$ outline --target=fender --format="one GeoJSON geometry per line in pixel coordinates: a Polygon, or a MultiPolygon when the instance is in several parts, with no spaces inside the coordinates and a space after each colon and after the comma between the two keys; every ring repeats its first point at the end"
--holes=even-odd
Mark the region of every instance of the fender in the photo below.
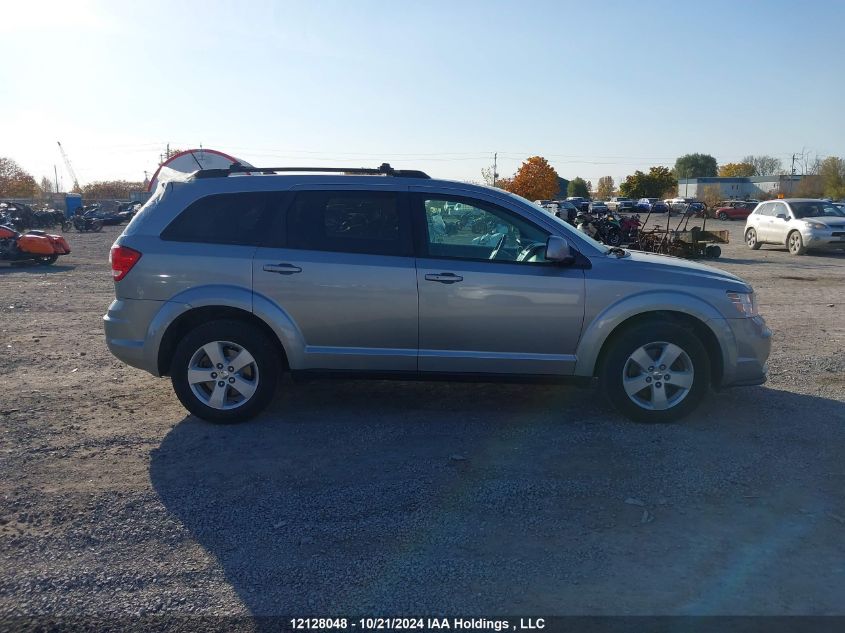
{"type": "Polygon", "coordinates": [[[157,375],[159,349],[165,333],[172,323],[182,315],[191,310],[207,306],[235,308],[253,314],[262,320],[277,335],[292,368],[300,365],[304,348],[304,338],[289,315],[277,305],[260,295],[254,295],[252,291],[238,286],[222,285],[206,285],[189,289],[174,296],[165,302],[150,322],[147,332],[144,357],[146,367],[155,369],[157,375]]]}
{"type": "Polygon", "coordinates": [[[632,317],[646,313],[664,311],[682,313],[695,318],[707,326],[719,342],[725,367],[730,367],[735,360],[736,346],[732,332],[725,319],[715,307],[689,292],[648,291],[625,297],[619,301],[608,306],[593,318],[585,327],[577,348],[577,359],[574,373],[578,376],[594,376],[596,362],[603,345],[616,328],[632,317]]]}

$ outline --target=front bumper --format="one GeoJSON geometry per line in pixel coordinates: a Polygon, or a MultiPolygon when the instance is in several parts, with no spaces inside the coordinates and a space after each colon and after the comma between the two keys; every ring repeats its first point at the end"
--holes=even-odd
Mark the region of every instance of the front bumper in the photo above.
{"type": "Polygon", "coordinates": [[[725,359],[726,363],[723,374],[722,387],[747,386],[763,384],[766,380],[768,368],[767,362],[771,349],[772,332],[766,325],[764,319],[760,316],[749,318],[733,318],[725,320],[732,333],[735,343],[736,358],[725,359]]]}
{"type": "Polygon", "coordinates": [[[827,230],[805,228],[800,231],[802,235],[805,247],[809,249],[826,250],[845,249],[845,229],[827,230]]]}

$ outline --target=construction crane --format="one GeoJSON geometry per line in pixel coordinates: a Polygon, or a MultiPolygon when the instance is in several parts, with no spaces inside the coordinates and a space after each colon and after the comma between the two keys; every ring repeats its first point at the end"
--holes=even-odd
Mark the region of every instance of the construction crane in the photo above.
{"type": "Polygon", "coordinates": [[[58,146],[63,159],[70,176],[73,182],[73,190],[78,191],[81,189],[76,175],[74,171],[70,160],[68,156],[64,150],[60,142],[57,141],[58,146]]]}

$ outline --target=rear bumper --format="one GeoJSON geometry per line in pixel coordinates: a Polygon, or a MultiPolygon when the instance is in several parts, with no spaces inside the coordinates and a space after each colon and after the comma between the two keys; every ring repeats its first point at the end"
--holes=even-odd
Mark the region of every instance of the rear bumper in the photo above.
{"type": "Polygon", "coordinates": [[[758,385],[765,383],[768,369],[767,362],[771,349],[772,332],[766,325],[762,317],[757,316],[752,318],[725,319],[734,337],[736,348],[736,356],[729,365],[725,367],[721,387],[747,386],[758,385]]]}
{"type": "Polygon", "coordinates": [[[125,363],[158,376],[157,353],[153,353],[149,343],[148,332],[150,324],[164,302],[145,300],[117,299],[112,302],[103,318],[107,346],[114,356],[125,363]]]}

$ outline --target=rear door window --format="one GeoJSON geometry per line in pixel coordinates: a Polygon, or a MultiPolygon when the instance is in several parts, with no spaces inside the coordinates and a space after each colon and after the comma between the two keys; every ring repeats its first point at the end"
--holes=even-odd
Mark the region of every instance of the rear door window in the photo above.
{"type": "Polygon", "coordinates": [[[210,195],[196,200],[187,207],[161,233],[161,239],[171,241],[260,246],[270,224],[274,210],[278,209],[282,194],[263,192],[242,192],[210,195]]]}
{"type": "Polygon", "coordinates": [[[287,247],[297,249],[400,256],[411,256],[413,251],[410,224],[405,196],[397,192],[347,191],[303,191],[297,192],[287,215],[287,247]]]}

